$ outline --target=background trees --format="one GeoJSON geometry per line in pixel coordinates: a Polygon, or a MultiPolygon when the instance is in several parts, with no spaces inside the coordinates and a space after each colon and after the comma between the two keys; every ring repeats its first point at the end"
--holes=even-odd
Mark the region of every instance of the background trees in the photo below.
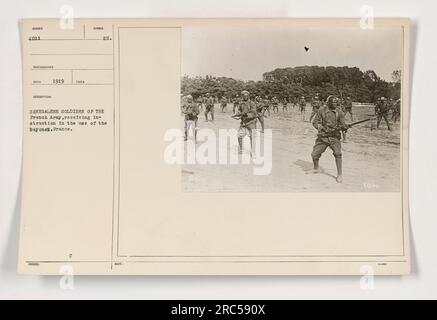
{"type": "Polygon", "coordinates": [[[395,99],[400,98],[401,76],[400,69],[392,72],[392,81],[388,82],[382,79],[372,70],[362,71],[356,67],[342,67],[300,66],[292,68],[278,68],[272,71],[264,73],[261,81],[244,81],[226,77],[214,77],[210,76],[193,78],[186,76],[182,77],[181,86],[182,94],[191,94],[195,98],[208,92],[213,95],[219,97],[223,96],[232,97],[244,90],[248,90],[252,95],[269,96],[275,95],[279,98],[304,96],[308,98],[318,93],[325,100],[330,94],[342,97],[350,96],[353,101],[374,103],[377,98],[382,96],[395,99]]]}

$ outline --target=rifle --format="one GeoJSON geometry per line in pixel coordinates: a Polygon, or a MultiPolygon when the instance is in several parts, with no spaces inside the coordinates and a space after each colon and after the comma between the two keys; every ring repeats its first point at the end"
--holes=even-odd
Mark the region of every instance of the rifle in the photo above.
{"type": "Polygon", "coordinates": [[[370,118],[369,118],[353,122],[354,123],[346,124],[346,127],[348,128],[343,128],[337,127],[330,130],[323,129],[323,132],[327,134],[330,134],[337,131],[341,131],[345,132],[350,128],[358,124],[366,122],[372,120],[377,119],[374,117],[370,118]]]}
{"type": "Polygon", "coordinates": [[[372,118],[369,118],[353,122],[353,123],[346,125],[349,127],[351,127],[358,124],[372,120],[377,119],[374,117],[370,117],[372,118]]]}
{"type": "Polygon", "coordinates": [[[261,115],[255,112],[256,116],[251,118],[249,118],[248,113],[252,112],[251,111],[247,111],[249,112],[241,113],[241,112],[234,115],[231,115],[231,119],[232,118],[236,120],[241,120],[243,118],[244,118],[243,120],[250,120],[259,118],[261,115]]]}

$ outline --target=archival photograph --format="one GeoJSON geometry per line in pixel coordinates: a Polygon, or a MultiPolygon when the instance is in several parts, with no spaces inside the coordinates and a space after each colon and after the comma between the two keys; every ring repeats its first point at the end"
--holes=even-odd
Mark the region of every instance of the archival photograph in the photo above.
{"type": "Polygon", "coordinates": [[[184,137],[184,159],[182,167],[182,190],[186,192],[398,192],[401,188],[401,127],[402,103],[401,99],[403,48],[403,31],[401,27],[387,27],[363,30],[357,23],[356,27],[309,28],[285,26],[211,26],[182,28],[181,125],[184,137]]]}

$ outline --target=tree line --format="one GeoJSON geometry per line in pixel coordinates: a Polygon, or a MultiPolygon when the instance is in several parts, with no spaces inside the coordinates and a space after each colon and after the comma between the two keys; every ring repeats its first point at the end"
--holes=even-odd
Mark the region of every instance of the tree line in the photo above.
{"type": "Polygon", "coordinates": [[[396,100],[400,98],[401,78],[400,70],[393,71],[391,81],[382,80],[373,70],[363,71],[356,67],[343,67],[299,66],[301,67],[278,68],[272,71],[264,73],[261,81],[244,81],[226,77],[215,77],[211,76],[201,77],[195,77],[183,76],[181,82],[181,93],[184,95],[191,94],[195,99],[208,93],[219,98],[223,96],[233,98],[243,90],[248,90],[252,96],[258,95],[271,97],[275,96],[281,99],[305,96],[308,99],[318,93],[321,98],[325,99],[330,95],[335,95],[339,97],[351,97],[353,101],[373,103],[380,97],[392,98],[396,100]]]}

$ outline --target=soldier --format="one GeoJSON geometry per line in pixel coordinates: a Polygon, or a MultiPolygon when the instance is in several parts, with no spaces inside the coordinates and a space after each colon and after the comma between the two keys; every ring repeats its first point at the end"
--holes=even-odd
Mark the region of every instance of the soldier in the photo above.
{"type": "Polygon", "coordinates": [[[299,106],[300,112],[302,116],[303,121],[305,121],[305,113],[306,105],[306,101],[304,96],[302,96],[299,101],[299,106]]]}
{"type": "Polygon", "coordinates": [[[399,99],[394,102],[392,114],[392,119],[393,123],[396,123],[400,118],[400,99],[399,99]]]}
{"type": "Polygon", "coordinates": [[[196,101],[198,105],[199,110],[202,111],[203,111],[203,107],[204,99],[202,95],[198,95],[200,96],[196,99],[196,101]]]}
{"type": "Polygon", "coordinates": [[[317,113],[321,106],[321,100],[320,102],[318,94],[316,94],[311,102],[312,110],[312,112],[309,120],[311,123],[314,117],[317,113]]]}
{"type": "Polygon", "coordinates": [[[184,105],[183,104],[182,112],[185,116],[185,124],[184,128],[185,134],[185,140],[189,139],[188,138],[189,130],[193,130],[194,134],[194,139],[196,142],[197,128],[197,124],[198,116],[200,112],[198,106],[198,104],[193,101],[193,97],[191,95],[187,95],[189,96],[186,96],[186,101],[184,105]]]}
{"type": "Polygon", "coordinates": [[[385,97],[381,97],[377,102],[375,108],[375,112],[377,116],[377,128],[379,128],[380,123],[383,117],[387,125],[389,132],[391,129],[388,119],[389,106],[387,102],[386,101],[385,97]]]}
{"type": "Polygon", "coordinates": [[[265,116],[265,113],[268,112],[268,116],[270,117],[270,101],[268,97],[269,96],[265,96],[264,101],[263,99],[264,108],[263,112],[263,116],[265,116]]]}
{"type": "Polygon", "coordinates": [[[279,106],[278,108],[279,102],[279,100],[275,97],[277,96],[273,96],[272,99],[271,103],[272,105],[272,109],[273,113],[278,113],[279,111],[279,106]]]}
{"type": "Polygon", "coordinates": [[[349,113],[351,118],[351,121],[355,120],[353,119],[352,106],[352,102],[351,97],[348,96],[346,99],[345,104],[345,109],[344,114],[345,112],[345,118],[348,113],[349,113]]]}
{"type": "Polygon", "coordinates": [[[214,121],[214,100],[210,95],[209,93],[206,93],[205,106],[205,114],[204,112],[206,122],[208,122],[208,114],[211,114],[211,121],[214,121]]]}
{"type": "Polygon", "coordinates": [[[252,149],[252,143],[254,131],[252,130],[256,129],[256,123],[259,116],[256,111],[256,107],[254,102],[249,99],[249,92],[245,90],[242,93],[242,99],[239,106],[239,113],[233,117],[238,117],[240,120],[240,127],[238,132],[239,152],[241,155],[243,152],[243,140],[245,136],[249,136],[251,149],[252,149]]]}
{"type": "Polygon", "coordinates": [[[220,101],[221,103],[221,109],[223,113],[226,113],[227,104],[227,100],[226,96],[223,95],[220,101]]]}
{"type": "Polygon", "coordinates": [[[288,102],[286,96],[283,100],[283,112],[289,111],[288,110],[288,102]]]}
{"type": "Polygon", "coordinates": [[[236,109],[238,112],[239,107],[240,99],[238,95],[239,94],[237,94],[233,101],[233,114],[237,113],[236,112],[236,109]]]}
{"type": "Polygon", "coordinates": [[[393,98],[389,98],[388,101],[386,101],[388,105],[390,111],[391,110],[393,114],[394,102],[393,98]]]}
{"type": "Polygon", "coordinates": [[[342,174],[342,167],[341,136],[341,131],[346,131],[349,127],[344,120],[344,114],[338,107],[338,101],[334,96],[329,96],[327,101],[327,105],[320,108],[312,123],[318,132],[317,138],[311,155],[313,160],[314,169],[314,173],[320,172],[319,167],[319,159],[328,147],[333,151],[337,170],[337,175],[336,180],[339,184],[343,181],[342,174]]]}
{"type": "Polygon", "coordinates": [[[255,99],[255,103],[256,109],[258,116],[258,121],[260,122],[261,128],[261,132],[264,132],[264,113],[265,107],[264,102],[258,95],[255,99]]]}
{"type": "Polygon", "coordinates": [[[298,101],[297,97],[293,97],[291,101],[292,101],[292,106],[294,109],[298,107],[298,101]]]}

